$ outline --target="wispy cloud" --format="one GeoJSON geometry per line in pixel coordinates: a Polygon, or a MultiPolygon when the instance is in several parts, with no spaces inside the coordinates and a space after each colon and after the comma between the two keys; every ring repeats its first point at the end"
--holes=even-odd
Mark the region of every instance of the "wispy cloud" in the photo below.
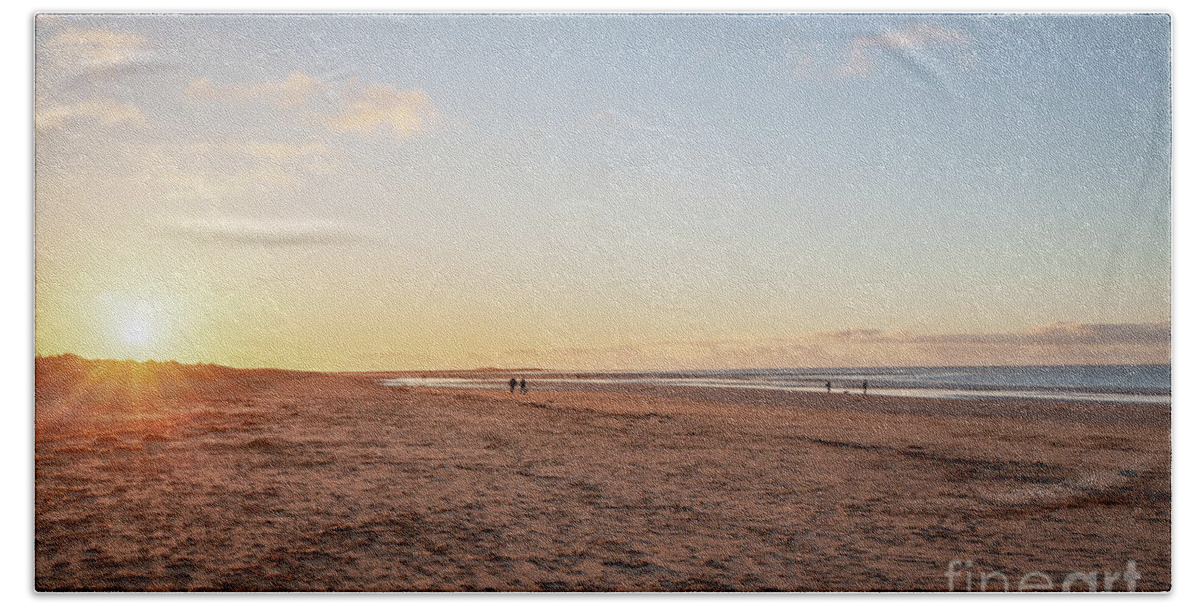
{"type": "Polygon", "coordinates": [[[363,231],[345,223],[324,220],[304,219],[218,217],[214,218],[182,219],[162,223],[164,230],[192,239],[230,244],[253,244],[270,246],[336,244],[359,242],[368,240],[369,236],[363,231]]]}
{"type": "Polygon", "coordinates": [[[849,51],[844,62],[837,70],[838,74],[845,76],[864,76],[873,72],[876,67],[875,54],[882,51],[895,54],[908,61],[920,65],[919,57],[921,53],[930,48],[947,45],[963,46],[971,39],[966,33],[936,24],[916,24],[903,29],[870,36],[855,37],[851,42],[849,51]]]}
{"type": "Polygon", "coordinates": [[[426,127],[434,117],[435,110],[426,92],[419,90],[403,90],[385,85],[374,84],[354,88],[346,97],[339,112],[327,118],[327,125],[336,132],[346,132],[350,131],[368,133],[379,131],[390,132],[399,137],[411,136],[426,127]]]}
{"type": "Polygon", "coordinates": [[[111,70],[148,63],[153,60],[154,46],[149,39],[139,34],[115,31],[106,29],[86,29],[70,27],[50,37],[43,49],[56,67],[74,70],[81,69],[94,72],[111,70]]]}
{"type": "Polygon", "coordinates": [[[636,343],[589,348],[575,347],[508,351],[500,363],[510,366],[531,366],[567,369],[600,369],[609,368],[674,369],[774,367],[845,367],[891,365],[1005,365],[1156,363],[1170,362],[1170,323],[1100,324],[1059,323],[1010,332],[990,333],[932,334],[861,328],[766,339],[681,341],[636,343]]]}
{"type": "Polygon", "coordinates": [[[902,361],[916,365],[1062,364],[1166,363],[1171,359],[1171,331],[1170,322],[1094,324],[1060,322],[1047,325],[1006,332],[990,332],[941,334],[886,331],[875,329],[859,329],[815,334],[810,338],[829,352],[844,353],[847,357],[883,361],[902,361]]]}
{"type": "Polygon", "coordinates": [[[36,108],[35,113],[35,128],[40,131],[59,128],[71,122],[79,120],[95,120],[102,124],[109,125],[121,123],[144,124],[146,120],[144,114],[138,107],[119,103],[113,100],[92,100],[73,104],[36,108]]]}
{"type": "Polygon", "coordinates": [[[1150,344],[1169,345],[1171,341],[1171,327],[1168,322],[1148,324],[1088,324],[1058,323],[1028,331],[1012,337],[1018,342],[1062,344],[1150,344]]]}
{"type": "Polygon", "coordinates": [[[816,61],[811,55],[800,55],[794,60],[792,72],[793,76],[802,76],[812,71],[816,61]]]}
{"type": "Polygon", "coordinates": [[[294,71],[282,80],[222,85],[216,84],[208,77],[198,79],[190,83],[184,91],[185,95],[196,98],[225,100],[239,102],[262,102],[276,108],[293,108],[307,110],[305,115],[335,133],[389,134],[399,138],[409,137],[428,129],[438,112],[426,91],[418,89],[404,89],[381,83],[362,84],[352,79],[340,82],[331,82],[294,71]]]}
{"type": "Polygon", "coordinates": [[[887,332],[876,329],[855,329],[817,334],[818,338],[825,340],[863,343],[922,344],[962,344],[1057,345],[1061,346],[1119,344],[1171,344],[1171,329],[1169,323],[1105,324],[1086,324],[1059,322],[1045,326],[1030,328],[1022,331],[998,333],[928,334],[917,334],[902,332],[887,332]]]}
{"type": "Polygon", "coordinates": [[[211,78],[205,77],[192,81],[184,90],[185,95],[201,99],[224,100],[241,102],[262,101],[274,107],[296,107],[306,105],[315,97],[325,92],[330,86],[324,81],[297,71],[280,80],[269,80],[261,82],[228,84],[220,85],[214,83],[211,78]]]}

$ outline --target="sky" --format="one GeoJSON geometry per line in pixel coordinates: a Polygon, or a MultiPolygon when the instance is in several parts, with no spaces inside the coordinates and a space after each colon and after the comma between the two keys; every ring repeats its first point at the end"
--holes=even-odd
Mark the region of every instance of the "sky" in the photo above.
{"type": "Polygon", "coordinates": [[[602,369],[1171,362],[1171,21],[1166,15],[439,15],[40,16],[35,30],[35,347],[38,353],[329,370],[447,369],[488,366],[602,369]]]}

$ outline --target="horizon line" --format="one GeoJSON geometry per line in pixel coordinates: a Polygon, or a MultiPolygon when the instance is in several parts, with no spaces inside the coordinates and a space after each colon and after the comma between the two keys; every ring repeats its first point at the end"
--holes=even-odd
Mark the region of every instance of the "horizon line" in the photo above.
{"type": "Polygon", "coordinates": [[[709,368],[633,368],[611,369],[577,369],[534,367],[517,367],[507,368],[488,366],[473,368],[463,368],[367,370],[325,370],[262,366],[246,367],[208,362],[182,362],[174,360],[97,358],[87,357],[70,352],[48,355],[35,353],[34,360],[61,358],[73,358],[88,362],[142,365],[174,365],[192,367],[215,367],[243,371],[272,371],[329,374],[356,374],[361,375],[396,374],[535,372],[543,373],[586,374],[671,373],[695,373],[727,371],[815,370],[920,369],[987,368],[999,367],[1016,368],[1077,367],[1119,367],[1173,366],[1172,362],[1134,363],[1086,363],[957,365],[879,365],[847,366],[743,367],[709,368]]]}

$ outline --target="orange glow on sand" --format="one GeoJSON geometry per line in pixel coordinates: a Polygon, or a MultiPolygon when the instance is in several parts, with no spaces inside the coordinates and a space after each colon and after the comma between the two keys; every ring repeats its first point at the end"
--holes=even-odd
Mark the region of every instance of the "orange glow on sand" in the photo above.
{"type": "Polygon", "coordinates": [[[37,393],[38,407],[35,413],[35,431],[39,437],[47,432],[89,435],[132,431],[169,434],[183,419],[192,415],[188,403],[196,398],[204,380],[215,375],[213,366],[185,366],[175,362],[87,361],[73,355],[37,358],[35,371],[40,378],[54,378],[53,382],[39,383],[37,393]],[[54,407],[44,407],[48,403],[53,403],[54,407]]]}

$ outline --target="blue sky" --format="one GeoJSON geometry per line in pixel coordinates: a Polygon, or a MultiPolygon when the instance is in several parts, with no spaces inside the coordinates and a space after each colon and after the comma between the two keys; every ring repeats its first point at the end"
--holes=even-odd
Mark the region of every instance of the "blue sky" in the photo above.
{"type": "Polygon", "coordinates": [[[272,16],[55,17],[39,19],[37,31],[37,350],[328,369],[534,365],[549,367],[668,367],[1168,361],[1171,316],[1170,21],[1165,15],[910,15],[272,16]],[[150,344],[120,340],[130,314],[160,327],[150,344]]]}

